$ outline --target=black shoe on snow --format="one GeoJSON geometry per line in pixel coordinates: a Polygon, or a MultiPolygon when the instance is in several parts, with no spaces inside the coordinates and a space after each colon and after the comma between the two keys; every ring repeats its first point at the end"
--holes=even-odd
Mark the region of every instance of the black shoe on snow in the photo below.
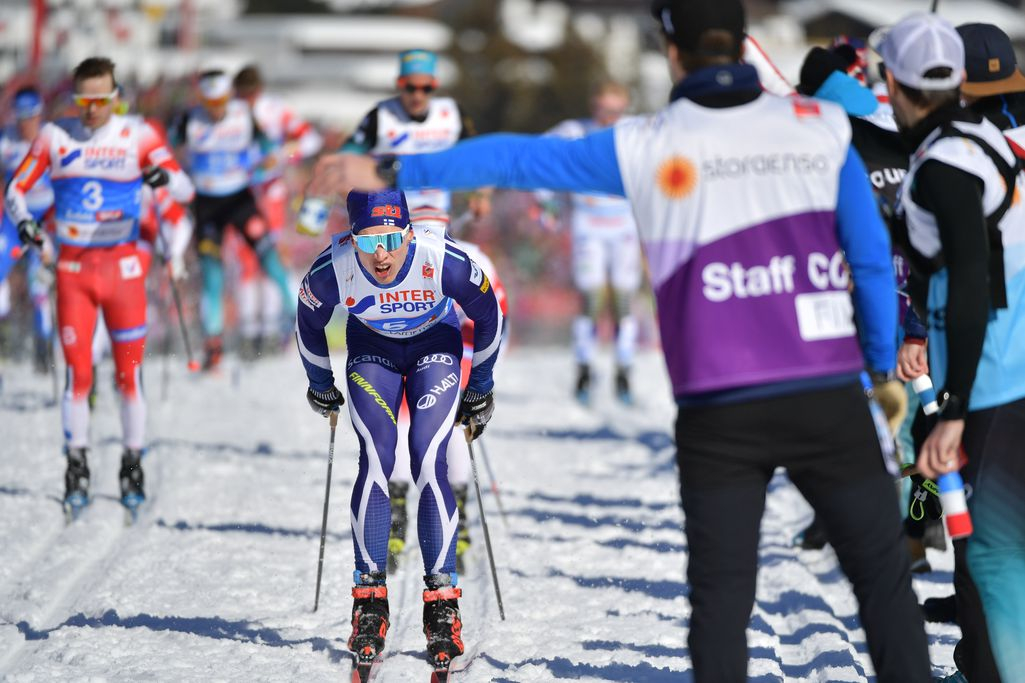
{"type": "Polygon", "coordinates": [[[812,522],[799,534],[795,540],[796,545],[805,550],[822,550],[828,543],[825,532],[817,518],[813,518],[812,522]]]}
{"type": "Polygon", "coordinates": [[[461,589],[451,585],[451,576],[447,574],[436,574],[425,577],[426,588],[423,593],[424,606],[423,615],[423,628],[427,641],[428,660],[437,668],[447,667],[453,658],[464,653],[464,645],[461,636],[462,626],[458,600],[461,595],[461,589]]]}
{"type": "Polygon", "coordinates": [[[590,365],[584,364],[578,364],[578,368],[577,379],[575,387],[575,397],[577,401],[584,405],[588,405],[590,401],[591,377],[590,365]]]}
{"type": "Polygon", "coordinates": [[[126,448],[122,456],[119,478],[121,493],[121,502],[132,515],[133,519],[138,508],[145,500],[143,471],[141,466],[142,450],[126,448]]]}
{"type": "Polygon", "coordinates": [[[948,623],[957,624],[957,618],[956,601],[954,595],[949,596],[929,598],[925,600],[921,607],[924,619],[928,622],[937,623],[948,623]]]}
{"type": "Polygon", "coordinates": [[[83,447],[74,448],[66,446],[65,453],[67,460],[67,466],[65,474],[65,485],[64,508],[68,521],[73,521],[89,503],[89,496],[90,474],[87,461],[87,449],[83,447]]]}
{"type": "Polygon", "coordinates": [[[404,482],[388,482],[391,511],[391,522],[388,546],[388,567],[390,572],[397,568],[398,559],[404,550],[408,522],[407,499],[409,484],[404,482]]]}
{"type": "Polygon", "coordinates": [[[385,640],[390,621],[387,587],[382,584],[353,586],[352,631],[347,646],[349,650],[355,653],[358,662],[371,662],[384,648],[385,640]]]}
{"type": "Polygon", "coordinates": [[[617,368],[615,376],[615,394],[617,399],[623,404],[628,406],[633,404],[633,398],[630,389],[628,369],[621,366],[617,368]]]}

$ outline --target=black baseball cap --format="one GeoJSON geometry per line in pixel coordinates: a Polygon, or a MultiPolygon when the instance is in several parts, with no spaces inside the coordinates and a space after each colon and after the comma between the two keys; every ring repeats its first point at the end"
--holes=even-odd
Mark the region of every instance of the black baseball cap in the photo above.
{"type": "Polygon", "coordinates": [[[983,97],[1025,91],[1025,75],[1018,69],[1015,53],[1010,39],[1004,31],[994,25],[981,23],[960,24],[956,29],[965,44],[965,70],[967,76],[961,87],[962,93],[975,97],[983,97]]]}
{"type": "Polygon", "coordinates": [[[658,22],[669,40],[683,50],[700,53],[708,51],[700,47],[702,35],[711,30],[723,30],[733,35],[738,50],[745,37],[745,12],[741,0],[654,0],[651,4],[651,13],[658,22]]]}

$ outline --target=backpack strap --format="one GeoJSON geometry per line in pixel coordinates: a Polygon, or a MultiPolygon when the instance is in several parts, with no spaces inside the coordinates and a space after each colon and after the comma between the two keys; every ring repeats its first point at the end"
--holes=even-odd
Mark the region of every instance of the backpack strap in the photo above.
{"type": "Polygon", "coordinates": [[[962,131],[950,124],[946,124],[940,137],[961,137],[974,142],[992,161],[1005,183],[1005,196],[995,211],[986,217],[987,233],[989,245],[989,266],[991,306],[995,309],[1004,309],[1008,306],[1007,301],[1003,243],[999,224],[1012,204],[1015,193],[1017,176],[1025,169],[1023,159],[1014,152],[1014,163],[1010,164],[993,148],[991,144],[979,136],[962,131]]]}

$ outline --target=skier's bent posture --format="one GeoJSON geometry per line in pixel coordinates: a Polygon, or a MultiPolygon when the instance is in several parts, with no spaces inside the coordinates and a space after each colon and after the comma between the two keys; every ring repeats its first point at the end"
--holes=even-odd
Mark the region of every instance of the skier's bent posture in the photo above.
{"type": "Polygon", "coordinates": [[[413,477],[420,492],[417,528],[425,572],[424,625],[430,658],[440,666],[463,652],[455,563],[458,510],[447,476],[446,450],[454,422],[466,423],[475,439],[493,414],[492,371],[500,344],[502,315],[494,291],[483,269],[449,241],[412,228],[403,192],[392,190],[373,193],[351,192],[347,199],[351,233],[333,236],[331,246],[319,255],[302,282],[299,294],[297,342],[310,385],[307,397],[313,410],[326,416],[345,402],[336,386],[324,331],[337,305],[348,310],[346,380],[351,421],[360,443],[359,470],[352,493],[350,511],[355,555],[352,624],[349,646],[361,661],[371,660],[382,650],[389,621],[386,572],[391,511],[388,495],[388,479],[394,466],[397,437],[396,419],[404,394],[410,409],[409,452],[413,477]],[[455,303],[474,321],[474,357],[468,385],[460,400],[459,379],[462,344],[455,303]]]}

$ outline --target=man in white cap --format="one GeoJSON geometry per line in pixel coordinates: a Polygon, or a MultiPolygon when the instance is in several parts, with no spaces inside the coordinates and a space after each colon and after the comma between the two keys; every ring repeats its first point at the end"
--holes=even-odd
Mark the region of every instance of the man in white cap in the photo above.
{"type": "Polygon", "coordinates": [[[283,315],[288,320],[295,317],[294,299],[287,276],[266,221],[260,212],[250,185],[253,173],[270,144],[256,123],[249,105],[241,99],[232,99],[232,79],[220,69],[201,73],[199,84],[201,104],[185,114],[176,125],[172,134],[176,144],[184,146],[190,173],[196,185],[195,214],[203,288],[201,317],[205,340],[204,370],[213,370],[220,364],[223,350],[222,336],[224,331],[222,245],[225,230],[229,225],[234,227],[256,253],[263,271],[279,288],[282,300],[290,307],[283,315]]]}
{"type": "MultiPolygon", "coordinates": [[[[913,304],[928,325],[928,364],[942,400],[938,421],[923,444],[917,463],[922,474],[930,479],[960,469],[962,452],[968,456],[966,476],[974,493],[969,503],[976,530],[961,555],[971,573],[955,572],[955,585],[964,640],[959,666],[970,681],[1020,680],[1025,667],[1025,491],[1025,462],[1020,445],[1025,439],[1025,313],[1025,208],[1019,198],[1025,184],[1014,152],[995,124],[962,107],[960,88],[965,75],[965,46],[951,24],[933,14],[914,14],[894,25],[880,46],[891,101],[900,130],[913,151],[897,214],[904,217],[912,272],[910,288],[913,304]],[[974,590],[970,580],[974,579],[986,618],[967,624],[962,602],[974,590]],[[987,628],[998,676],[988,661],[984,640],[987,628]]],[[[925,373],[924,358],[908,359],[903,352],[898,368],[905,380],[925,373]]]]}

